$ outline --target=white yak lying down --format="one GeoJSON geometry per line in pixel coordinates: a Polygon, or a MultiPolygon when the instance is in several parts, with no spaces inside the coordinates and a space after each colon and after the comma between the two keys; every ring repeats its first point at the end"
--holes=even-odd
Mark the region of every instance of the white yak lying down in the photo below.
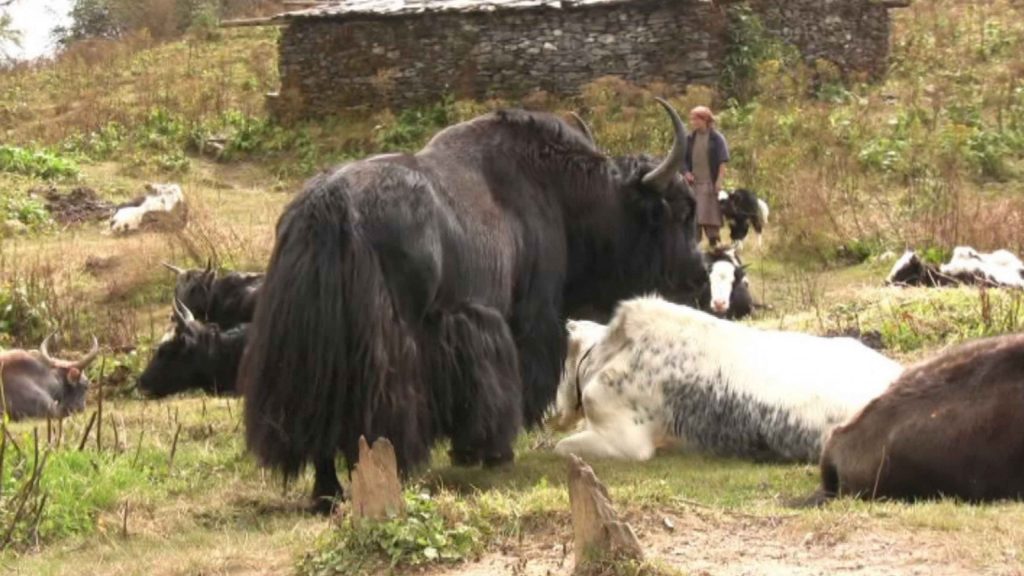
{"type": "Polygon", "coordinates": [[[555,447],[557,454],[642,461],[651,458],[658,446],[680,443],[713,454],[767,461],[817,462],[826,434],[880,394],[904,371],[901,365],[849,337],[825,338],[797,332],[764,330],[716,318],[709,314],[650,296],[621,302],[607,328],[594,322],[568,321],[569,348],[556,400],[555,427],[563,429],[585,418],[585,429],[561,440],[555,447]]]}

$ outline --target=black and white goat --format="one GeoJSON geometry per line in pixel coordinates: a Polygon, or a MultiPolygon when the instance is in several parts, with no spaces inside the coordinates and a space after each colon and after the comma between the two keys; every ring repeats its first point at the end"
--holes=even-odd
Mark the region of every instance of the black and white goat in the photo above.
{"type": "Polygon", "coordinates": [[[925,262],[912,250],[908,250],[895,262],[885,282],[894,285],[935,287],[935,286],[980,285],[995,287],[1007,287],[1024,288],[1024,265],[1018,257],[1006,250],[999,250],[989,253],[980,253],[968,246],[957,246],[953,251],[950,261],[938,266],[925,262]]]}
{"type": "Polygon", "coordinates": [[[758,236],[758,247],[762,245],[762,236],[764,228],[768,221],[769,207],[765,201],[757,197],[755,193],[747,189],[741,188],[731,191],[720,191],[718,198],[723,220],[729,227],[731,241],[740,248],[752,225],[758,236]]]}

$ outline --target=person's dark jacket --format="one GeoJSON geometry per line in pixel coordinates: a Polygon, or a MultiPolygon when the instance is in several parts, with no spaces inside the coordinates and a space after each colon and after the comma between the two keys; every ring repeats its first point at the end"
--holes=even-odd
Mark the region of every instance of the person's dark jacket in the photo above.
{"type": "MultiPolygon", "coordinates": [[[[713,177],[712,182],[717,184],[719,177],[721,164],[728,162],[730,158],[728,146],[726,140],[722,134],[713,128],[710,130],[708,144],[708,155],[710,166],[710,173],[713,177]]],[[[693,168],[692,153],[696,132],[691,131],[687,138],[687,149],[685,159],[685,172],[694,172],[693,168]]]]}

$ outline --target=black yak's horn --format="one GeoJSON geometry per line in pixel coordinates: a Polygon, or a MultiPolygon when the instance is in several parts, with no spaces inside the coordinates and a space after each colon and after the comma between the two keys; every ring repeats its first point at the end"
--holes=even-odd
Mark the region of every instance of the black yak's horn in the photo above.
{"type": "Polygon", "coordinates": [[[569,112],[570,116],[573,118],[576,123],[578,128],[586,137],[591,143],[596,145],[596,140],[591,129],[587,123],[575,112],[569,112]]]}
{"type": "Polygon", "coordinates": [[[682,120],[672,106],[664,99],[656,97],[657,101],[663,106],[669,115],[672,123],[675,137],[673,145],[669,154],[659,166],[644,176],[642,183],[660,191],[666,190],[676,174],[681,170],[686,154],[686,147],[687,133],[682,120]]]}
{"type": "Polygon", "coordinates": [[[174,314],[180,321],[186,324],[196,321],[194,315],[188,307],[183,303],[179,299],[175,298],[174,303],[174,314]]]}
{"type": "Polygon", "coordinates": [[[183,274],[185,271],[184,269],[177,267],[166,262],[161,262],[162,265],[169,270],[179,275],[183,274]]]}

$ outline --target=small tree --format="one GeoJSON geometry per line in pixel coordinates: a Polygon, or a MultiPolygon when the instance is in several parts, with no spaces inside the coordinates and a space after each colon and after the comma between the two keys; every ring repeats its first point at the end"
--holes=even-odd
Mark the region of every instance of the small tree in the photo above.
{"type": "Polygon", "coordinates": [[[0,14],[0,59],[7,60],[11,58],[8,46],[12,45],[16,47],[21,47],[21,32],[13,27],[13,19],[6,11],[0,14]]]}

